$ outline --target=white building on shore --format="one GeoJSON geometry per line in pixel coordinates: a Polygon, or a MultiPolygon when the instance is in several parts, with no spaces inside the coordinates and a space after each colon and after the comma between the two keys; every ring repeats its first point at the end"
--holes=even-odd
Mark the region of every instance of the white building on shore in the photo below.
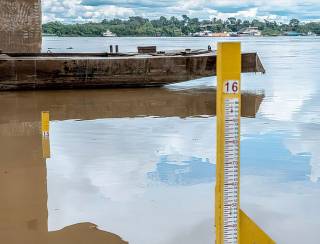
{"type": "Polygon", "coordinates": [[[262,34],[260,30],[259,31],[258,27],[247,27],[249,28],[245,28],[239,31],[239,35],[242,36],[262,36],[262,34]]]}

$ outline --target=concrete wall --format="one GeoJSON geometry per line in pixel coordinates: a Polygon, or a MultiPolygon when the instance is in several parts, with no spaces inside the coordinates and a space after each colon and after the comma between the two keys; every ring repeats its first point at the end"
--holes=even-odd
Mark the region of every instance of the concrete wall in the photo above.
{"type": "Polygon", "coordinates": [[[0,49],[4,52],[12,52],[33,53],[41,51],[41,21],[41,0],[0,0],[0,49]]]}

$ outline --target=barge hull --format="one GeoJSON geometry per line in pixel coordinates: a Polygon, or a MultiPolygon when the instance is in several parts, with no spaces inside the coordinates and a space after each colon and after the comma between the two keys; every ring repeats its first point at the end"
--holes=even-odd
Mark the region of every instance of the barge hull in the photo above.
{"type": "MultiPolygon", "coordinates": [[[[182,82],[205,77],[216,76],[216,56],[214,52],[204,54],[188,56],[158,56],[144,55],[117,57],[106,56],[106,54],[72,54],[72,56],[65,54],[20,54],[0,55],[0,90],[25,90],[50,89],[102,88],[115,87],[139,87],[162,86],[168,84],[182,82]]],[[[257,54],[255,53],[246,53],[242,55],[242,72],[264,72],[264,69],[257,54]]]]}

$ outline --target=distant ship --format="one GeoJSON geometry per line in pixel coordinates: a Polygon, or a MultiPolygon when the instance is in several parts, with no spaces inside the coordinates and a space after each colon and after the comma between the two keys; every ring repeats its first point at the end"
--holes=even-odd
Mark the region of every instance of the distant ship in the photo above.
{"type": "Polygon", "coordinates": [[[113,33],[109,30],[105,31],[107,32],[102,33],[102,36],[105,37],[117,37],[117,35],[113,33]]]}

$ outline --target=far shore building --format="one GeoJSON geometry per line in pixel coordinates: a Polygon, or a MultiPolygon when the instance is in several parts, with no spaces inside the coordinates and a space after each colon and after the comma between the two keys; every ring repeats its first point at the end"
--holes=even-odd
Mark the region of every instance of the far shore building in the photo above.
{"type": "Polygon", "coordinates": [[[259,27],[249,27],[247,28],[241,29],[238,34],[240,35],[238,36],[262,36],[262,32],[257,28],[259,27]]]}
{"type": "Polygon", "coordinates": [[[230,36],[229,33],[225,32],[220,32],[218,33],[206,30],[207,31],[196,32],[198,33],[193,33],[192,36],[197,37],[228,37],[230,36]]]}
{"type": "Polygon", "coordinates": [[[220,32],[218,33],[214,33],[213,32],[212,37],[230,37],[230,34],[227,32],[220,32]]]}

